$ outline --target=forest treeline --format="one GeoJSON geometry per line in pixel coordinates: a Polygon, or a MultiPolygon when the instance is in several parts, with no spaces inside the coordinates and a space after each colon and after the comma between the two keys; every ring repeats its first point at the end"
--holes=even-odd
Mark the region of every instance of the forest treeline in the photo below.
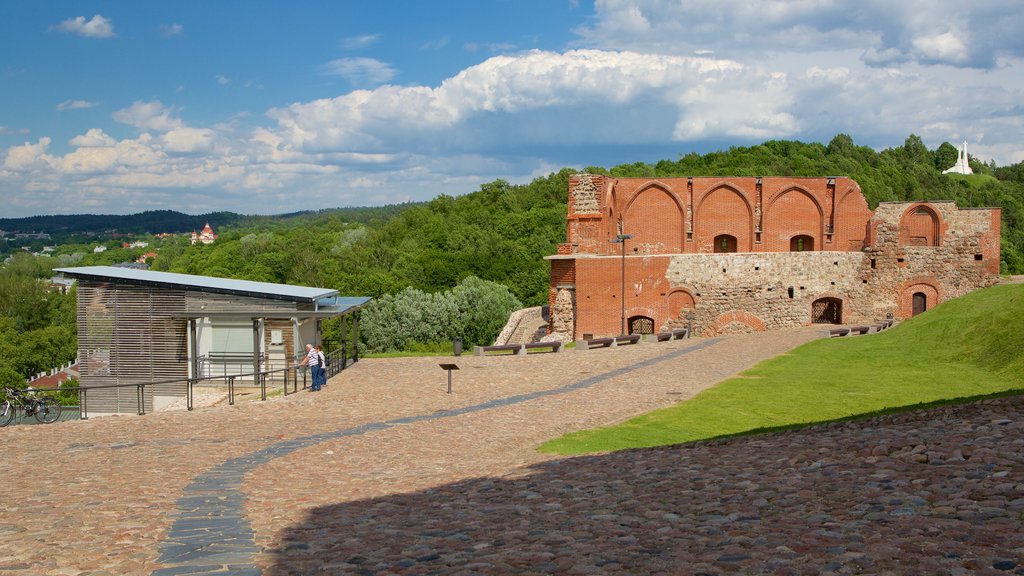
{"type": "MultiPolygon", "coordinates": [[[[98,255],[91,251],[93,244],[61,245],[48,261],[50,266],[109,264],[133,259],[143,252],[159,249],[151,268],[156,270],[335,288],[345,295],[378,297],[398,294],[409,288],[430,294],[451,290],[469,276],[506,286],[517,301],[527,306],[547,303],[548,265],[543,256],[554,254],[558,243],[564,241],[568,180],[576,170],[564,169],[519,186],[500,180],[481,185],[479,190],[457,197],[444,194],[428,202],[376,208],[330,210],[277,217],[246,217],[216,230],[221,236],[214,244],[191,246],[185,237],[166,238],[145,249],[112,248],[98,255]]],[[[850,176],[860,184],[872,209],[881,201],[954,200],[962,207],[1002,207],[1002,272],[1024,274],[1024,163],[1002,167],[970,159],[975,176],[943,175],[942,170],[956,163],[959,150],[947,142],[930,151],[917,135],[908,136],[903,145],[878,152],[840,133],[826,144],[779,140],[703,154],[694,153],[652,164],[639,162],[610,168],[590,167],[585,171],[623,177],[711,176],[850,176]]],[[[24,374],[50,367],[21,361],[13,365],[4,347],[3,363],[24,374]]],[[[64,306],[51,303],[48,325],[69,322],[64,306]]],[[[74,356],[73,348],[49,356],[57,364],[74,356]]],[[[7,266],[0,275],[22,274],[30,266],[7,266]]],[[[9,317],[5,294],[0,288],[0,310],[9,317]]],[[[23,318],[0,327],[26,326],[23,318]]],[[[17,347],[37,347],[34,340],[17,347]]],[[[27,337],[31,330],[10,337],[27,337]]],[[[163,231],[156,224],[149,231],[163,231]]]]}

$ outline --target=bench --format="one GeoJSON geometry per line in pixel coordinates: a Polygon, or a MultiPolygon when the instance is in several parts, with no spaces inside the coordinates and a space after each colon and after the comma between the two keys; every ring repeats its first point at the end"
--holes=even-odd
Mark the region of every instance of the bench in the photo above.
{"type": "Polygon", "coordinates": [[[677,339],[684,339],[689,337],[689,330],[686,328],[680,328],[670,331],[661,332],[651,335],[653,340],[658,342],[662,342],[677,339]]]}
{"type": "Polygon", "coordinates": [[[543,349],[550,349],[554,353],[560,352],[564,351],[564,343],[560,341],[549,341],[545,342],[534,342],[523,344],[524,349],[528,350],[543,349]]]}
{"type": "Polygon", "coordinates": [[[845,336],[850,333],[850,329],[846,328],[839,328],[828,331],[828,337],[841,337],[845,336]]]}
{"type": "Polygon", "coordinates": [[[495,352],[499,353],[510,352],[519,355],[527,353],[523,344],[508,344],[506,345],[484,346],[473,346],[473,356],[482,356],[489,353],[495,352]]]}
{"type": "Polygon", "coordinates": [[[632,334],[630,335],[626,335],[614,337],[616,344],[636,344],[640,342],[643,336],[639,334],[632,334]]]}
{"type": "Polygon", "coordinates": [[[582,340],[577,340],[575,349],[579,351],[583,351],[595,348],[608,347],[616,347],[617,345],[614,337],[606,337],[604,338],[594,338],[582,340]]]}
{"type": "Polygon", "coordinates": [[[870,330],[870,326],[856,326],[850,328],[851,333],[861,335],[867,334],[870,330]]]}

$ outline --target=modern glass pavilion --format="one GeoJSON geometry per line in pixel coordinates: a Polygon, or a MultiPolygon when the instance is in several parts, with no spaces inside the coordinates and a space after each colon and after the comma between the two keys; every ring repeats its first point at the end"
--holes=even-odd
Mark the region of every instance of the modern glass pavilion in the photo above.
{"type": "Polygon", "coordinates": [[[249,374],[291,367],[303,356],[305,345],[321,342],[321,319],[342,318],[341,367],[348,361],[347,351],[351,346],[353,361],[358,359],[359,310],[371,300],[367,297],[340,297],[336,290],[105,266],[89,266],[55,270],[78,280],[77,307],[80,386],[98,388],[88,392],[88,415],[150,411],[187,396],[187,381],[234,374],[249,374]],[[140,400],[138,384],[147,384],[140,400]]]}

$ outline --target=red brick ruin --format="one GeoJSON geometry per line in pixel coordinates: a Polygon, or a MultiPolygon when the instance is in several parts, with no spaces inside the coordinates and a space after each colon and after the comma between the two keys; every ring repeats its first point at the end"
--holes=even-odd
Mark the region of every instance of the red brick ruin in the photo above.
{"type": "Polygon", "coordinates": [[[569,181],[567,240],[551,257],[549,332],[566,340],[619,334],[624,320],[626,333],[644,333],[692,325],[695,334],[710,335],[826,323],[868,323],[888,317],[907,318],[946,300],[994,283],[998,279],[1000,255],[1000,209],[959,209],[954,202],[886,202],[871,211],[858,184],[850,178],[708,177],[648,179],[579,174],[569,181]],[[620,235],[631,236],[623,242],[612,242],[620,235]]]}

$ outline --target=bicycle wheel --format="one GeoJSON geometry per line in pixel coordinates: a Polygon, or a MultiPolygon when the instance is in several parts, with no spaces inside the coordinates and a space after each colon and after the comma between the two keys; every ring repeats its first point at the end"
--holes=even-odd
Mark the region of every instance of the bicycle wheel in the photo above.
{"type": "Polygon", "coordinates": [[[12,422],[15,416],[17,409],[10,401],[7,401],[2,403],[2,412],[0,412],[0,427],[6,426],[12,422]]]}
{"type": "Polygon", "coordinates": [[[52,398],[49,397],[39,398],[36,409],[35,416],[40,423],[53,423],[59,419],[62,407],[52,398]]]}

